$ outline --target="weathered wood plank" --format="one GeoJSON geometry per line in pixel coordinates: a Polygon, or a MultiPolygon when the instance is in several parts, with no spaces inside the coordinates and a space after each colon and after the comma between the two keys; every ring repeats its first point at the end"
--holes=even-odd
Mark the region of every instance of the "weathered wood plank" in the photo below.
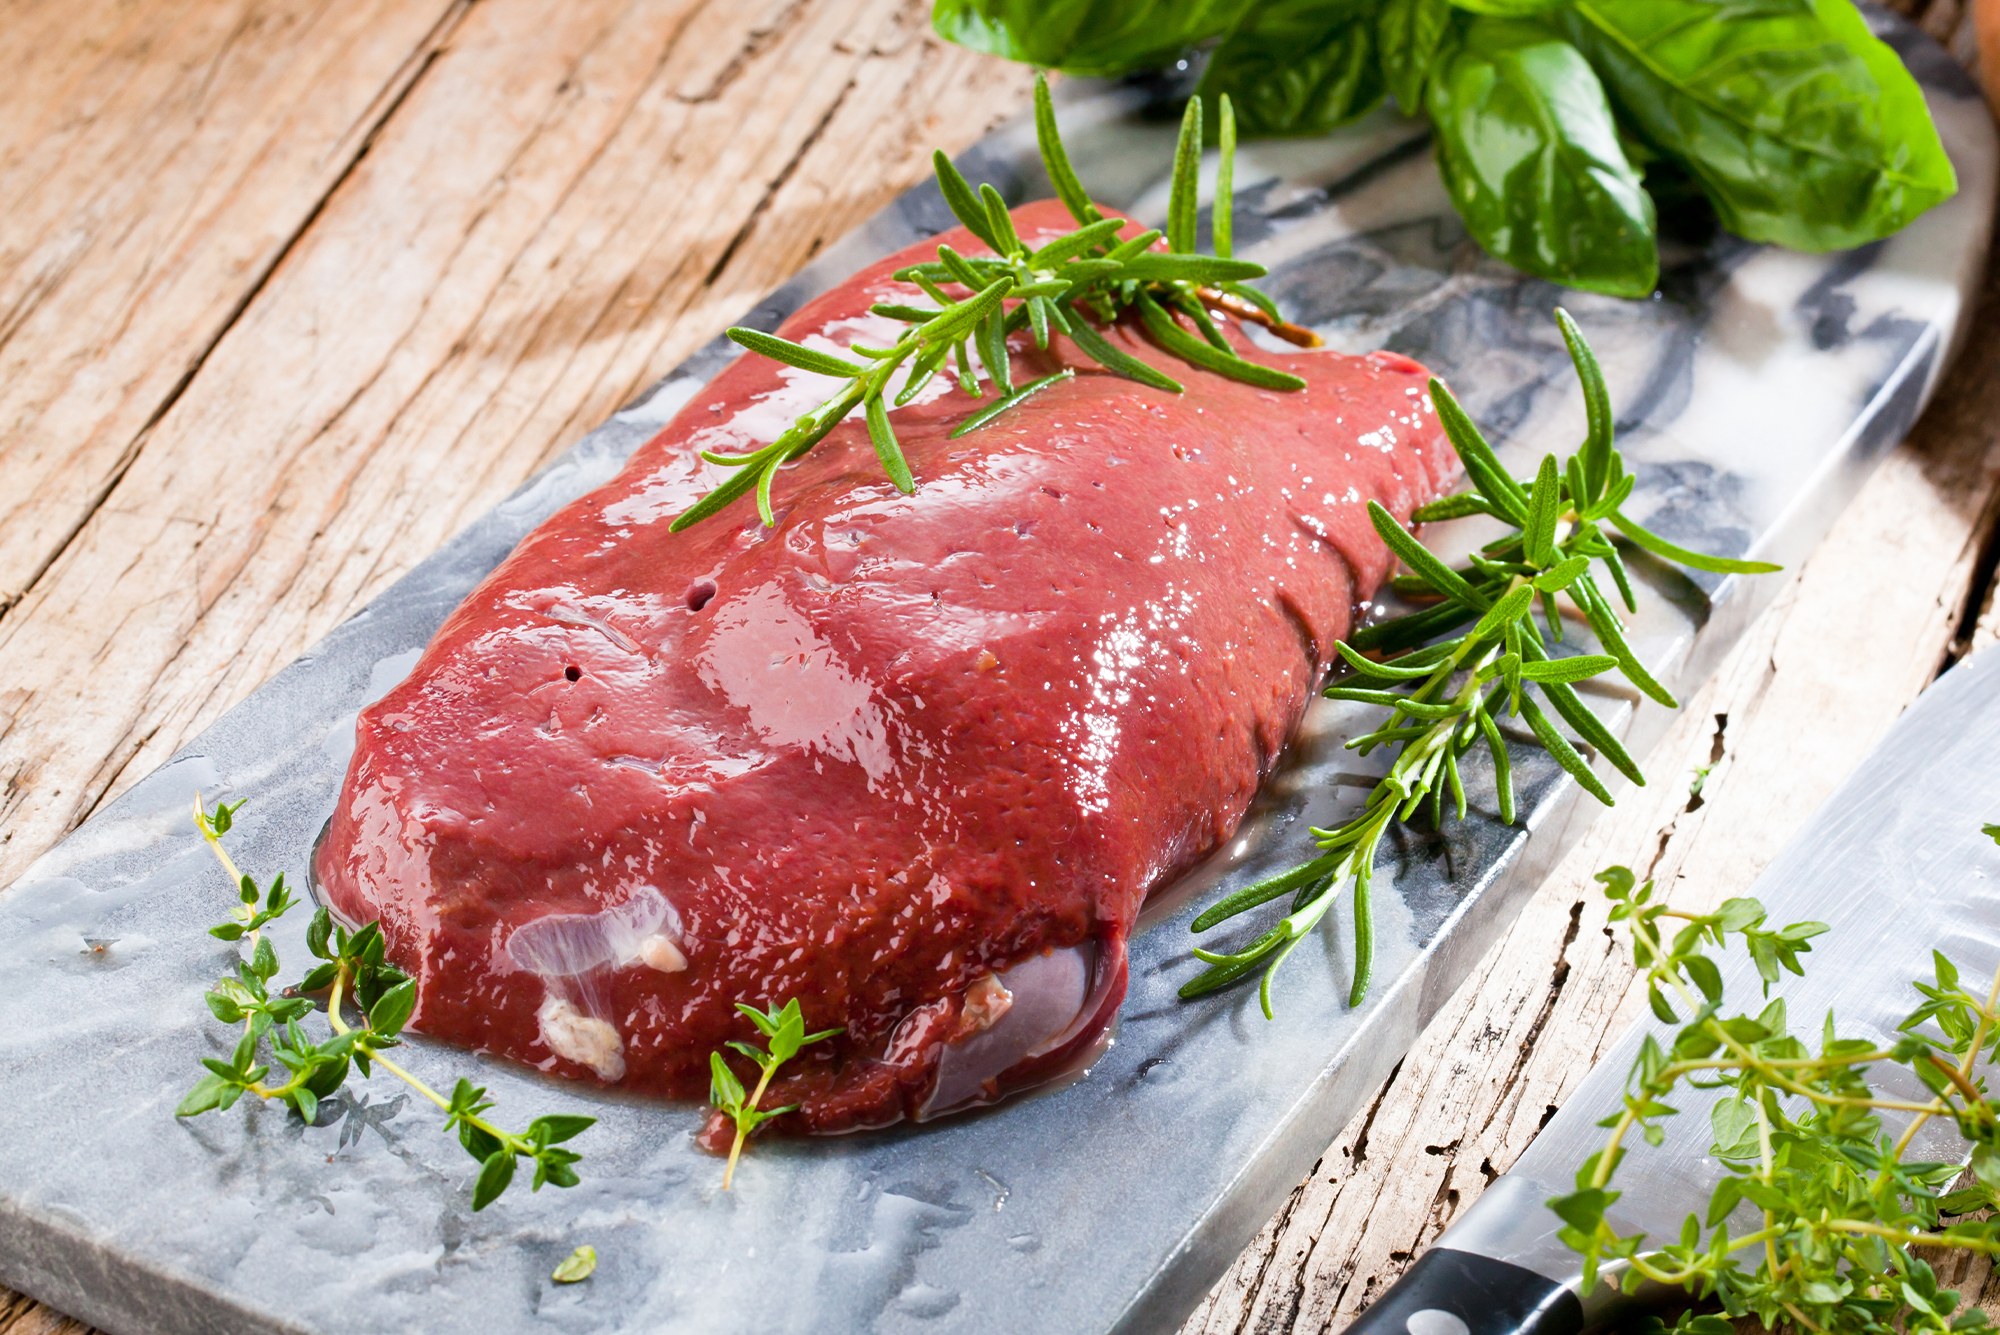
{"type": "Polygon", "coordinates": [[[726,3],[488,0],[472,10],[140,448],[117,485],[0,629],[0,884],[131,777],[135,778],[572,440],[924,171],[930,143],[958,147],[1025,103],[1026,71],[943,45],[930,34],[921,0],[769,4],[759,13],[726,3]]]}
{"type": "Polygon", "coordinates": [[[96,1335],[90,1328],[20,1295],[0,1290],[0,1335],[96,1335]]]}
{"type": "Polygon", "coordinates": [[[1644,763],[1653,785],[1624,793],[1543,886],[1517,923],[1469,976],[1370,1107],[1342,1132],[1312,1175],[1185,1326],[1186,1335],[1339,1329],[1367,1306],[1524,1149],[1619,1031],[1645,1010],[1625,945],[1612,936],[1593,872],[1613,862],[1662,879],[1676,899],[1695,908],[1744,892],[1785,841],[1848,774],[1946,660],[1968,611],[1986,592],[2000,489],[2000,265],[1994,266],[1971,344],[1910,441],[1891,454],[1823,544],[1644,763]],[[1688,791],[1693,775],[1708,767],[1698,801],[1688,791]]]}
{"type": "MultiPolygon", "coordinates": [[[[926,172],[930,147],[960,148],[1026,103],[1026,71],[942,45],[929,32],[923,0],[765,4],[484,0],[422,64],[368,145],[227,327],[158,422],[138,433],[108,492],[0,626],[0,885],[129,779],[137,776],[802,264],[926,172]]],[[[0,1311],[3,1335],[79,1328],[17,1299],[0,1311]]],[[[89,66],[89,55],[61,50],[65,27],[54,18],[43,30],[52,65],[89,66]]]]}
{"type": "Polygon", "coordinates": [[[0,285],[0,614],[19,599],[90,515],[135,456],[139,442],[365,145],[369,134],[448,33],[466,1],[207,0],[186,6],[97,3],[45,3],[8,17],[0,47],[0,285]]]}

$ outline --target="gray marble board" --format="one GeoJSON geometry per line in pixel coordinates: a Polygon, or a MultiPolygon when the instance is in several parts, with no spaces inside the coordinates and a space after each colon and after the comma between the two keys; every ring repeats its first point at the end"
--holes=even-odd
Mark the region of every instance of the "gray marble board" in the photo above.
{"type": "MultiPolygon", "coordinates": [[[[605,478],[733,353],[718,340],[464,532],[33,866],[0,903],[0,1280],[120,1335],[238,1332],[1089,1332],[1172,1330],[1368,1095],[1594,811],[1545,759],[1524,752],[1525,827],[1493,818],[1490,775],[1474,775],[1471,819],[1398,844],[1393,888],[1378,878],[1378,982],[1363,1008],[1348,1011],[1346,923],[1287,965],[1267,1023],[1248,988],[1184,1005],[1173,991],[1200,967],[1187,954],[1194,893],[1290,863],[1305,831],[1358,798],[1371,770],[1338,745],[1367,726],[1365,713],[1322,704],[1236,841],[1148,913],[1116,1043],[1086,1078],[1064,1089],[929,1126],[820,1142],[758,1145],[725,1195],[718,1163],[690,1144],[702,1112],[577,1089],[418,1039],[407,1061],[434,1083],[470,1071],[517,1121],[546,1110],[592,1113],[581,1186],[468,1209],[472,1166],[429,1109],[382,1075],[324,1103],[314,1126],[268,1106],[177,1122],[171,1108],[224,1038],[199,999],[231,954],[205,934],[230,894],[189,825],[190,796],[250,798],[231,843],[244,868],[298,876],[341,780],[357,708],[399,679],[450,607],[542,517],[605,478]],[[550,1268],[583,1241],[602,1258],[587,1284],[554,1286],[550,1268]]],[[[1328,141],[1251,146],[1237,167],[1239,251],[1271,266],[1270,291],[1338,348],[1399,350],[1444,373],[1516,465],[1580,435],[1580,403],[1548,311],[1559,300],[1575,313],[1607,366],[1642,519],[1686,545],[1796,564],[1919,410],[1964,326],[1988,239],[1996,157],[1993,127],[1972,86],[1938,49],[1900,25],[1891,35],[1922,78],[1960,174],[1961,194],[1885,244],[1813,257],[1713,237],[1670,245],[1659,297],[1631,303],[1561,292],[1480,257],[1447,206],[1420,126],[1382,111],[1328,141]]],[[[1074,85],[1062,113],[1082,177],[1106,201],[1159,218],[1173,133],[1170,87],[1074,85]]],[[[1646,589],[1634,643],[1664,681],[1684,690],[1701,681],[1779,581],[1699,578],[1642,564],[1646,589]]],[[[768,328],[815,290],[948,221],[933,187],[913,190],[752,312],[768,328]]],[[[1017,200],[1044,193],[1029,128],[1014,123],[969,152],[962,165],[1017,200]]],[[[1593,698],[1644,753],[1668,717],[1607,690],[1593,698]]],[[[293,966],[304,957],[302,912],[274,933],[293,966]]]]}

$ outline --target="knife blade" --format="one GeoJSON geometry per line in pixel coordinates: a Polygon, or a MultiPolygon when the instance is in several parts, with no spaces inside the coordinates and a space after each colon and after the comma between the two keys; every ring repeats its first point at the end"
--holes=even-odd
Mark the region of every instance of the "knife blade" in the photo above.
{"type": "MultiPolygon", "coordinates": [[[[1788,977],[1772,993],[1783,996],[1795,1031],[1814,1029],[1831,1008],[1843,1035],[1893,1041],[1897,1025],[1920,1000],[1909,982],[1928,975],[1934,947],[1975,973],[1990,975],[2000,957],[2000,850],[1980,826],[2000,814],[2000,648],[1961,661],[1921,695],[1859,768],[1785,847],[1747,893],[1764,903],[1770,924],[1820,920],[1832,929],[1815,940],[1803,978],[1788,977]],[[1899,923],[1893,936],[1878,930],[1885,917],[1899,923]]],[[[1544,1202],[1570,1190],[1576,1169],[1605,1142],[1598,1120],[1619,1110],[1627,1076],[1646,1035],[1667,1030],[1649,1017],[1626,1031],[1519,1159],[1349,1328],[1353,1335],[1573,1335],[1630,1303],[1607,1284],[1582,1294],[1580,1258],[1557,1238],[1561,1223],[1544,1202]]],[[[1704,1212],[1723,1168],[1709,1154],[1712,1136],[1706,1105],[1683,1099],[1660,1147],[1633,1144],[1614,1184],[1623,1194],[1606,1218],[1617,1232],[1674,1241],[1687,1214],[1704,1212]]],[[[1746,952],[1735,949],[1720,959],[1728,1005],[1757,1007],[1762,985],[1746,952]]],[[[1961,1161],[1967,1152],[1948,1118],[1929,1121],[1910,1146],[1916,1159],[1961,1161]]],[[[1931,1096],[1905,1067],[1876,1067],[1870,1082],[1884,1096],[1925,1101],[1931,1096]]]]}

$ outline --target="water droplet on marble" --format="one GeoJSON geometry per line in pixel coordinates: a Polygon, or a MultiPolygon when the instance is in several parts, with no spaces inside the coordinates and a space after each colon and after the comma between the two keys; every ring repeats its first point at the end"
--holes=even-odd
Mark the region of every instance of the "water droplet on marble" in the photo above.
{"type": "Polygon", "coordinates": [[[894,1308],[901,1313],[919,1318],[932,1319],[943,1316],[955,1308],[961,1299],[958,1293],[919,1282],[908,1285],[894,1300],[894,1308]]]}

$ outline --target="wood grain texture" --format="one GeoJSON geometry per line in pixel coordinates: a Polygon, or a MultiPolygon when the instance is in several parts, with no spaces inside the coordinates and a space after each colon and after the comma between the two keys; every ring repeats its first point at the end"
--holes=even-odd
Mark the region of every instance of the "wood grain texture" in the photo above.
{"type": "Polygon", "coordinates": [[[2000,114],[2000,0],[1973,0],[1977,67],[1985,84],[1989,102],[2000,114]]]}
{"type": "Polygon", "coordinates": [[[1909,441],[1891,453],[1817,550],[1642,765],[1654,781],[1645,790],[1626,789],[1540,889],[1520,918],[1466,979],[1374,1101],[1342,1133],[1307,1180],[1189,1320],[1183,1335],[1335,1331],[1356,1317],[1533,1139],[1619,1033],[1646,1010],[1625,943],[1608,929],[1607,904],[1591,876],[1614,862],[1659,879],[1674,900],[1698,910],[1745,891],[1782,845],[1852,771],[1918,692],[1970,642],[1966,632],[1991,581],[1995,520],[2000,514],[2000,266],[1993,267],[1970,345],[1909,441]],[[1694,775],[1707,770],[1698,799],[1688,791],[1694,775]]]}
{"type": "Polygon", "coordinates": [[[468,10],[162,416],[148,430],[108,493],[0,625],[0,883],[393,579],[923,172],[932,142],[956,149],[1025,103],[1026,72],[937,42],[917,0],[752,5],[678,0],[486,0],[468,10]]]}
{"type": "Polygon", "coordinates": [[[141,438],[175,398],[326,196],[364,150],[370,135],[454,25],[464,0],[214,0],[180,7],[87,2],[35,4],[0,24],[0,86],[8,89],[0,122],[0,335],[0,612],[18,600],[90,516],[137,456],[141,438]]]}

